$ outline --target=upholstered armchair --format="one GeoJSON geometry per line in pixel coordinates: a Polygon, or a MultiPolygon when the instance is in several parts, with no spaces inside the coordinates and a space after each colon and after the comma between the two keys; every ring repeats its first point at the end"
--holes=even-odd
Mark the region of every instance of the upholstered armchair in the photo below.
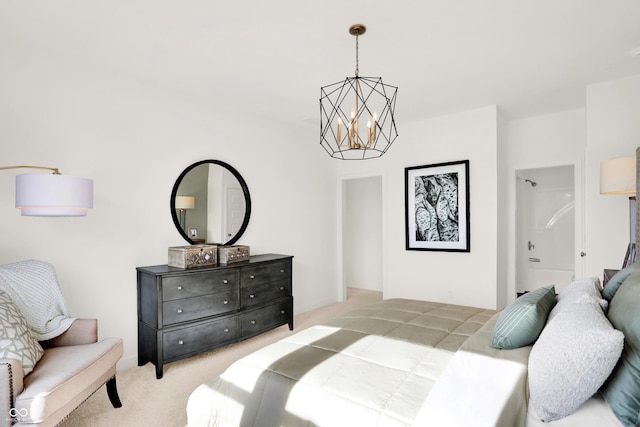
{"type": "MultiPolygon", "coordinates": [[[[48,286],[37,282],[43,270],[50,277],[53,270],[47,263],[29,261],[19,265],[16,273],[15,264],[0,266],[0,427],[21,426],[56,426],[97,390],[105,385],[110,400],[115,408],[122,406],[119,399],[116,386],[116,365],[123,353],[122,339],[109,337],[98,342],[98,325],[96,319],[75,319],[66,316],[66,308],[59,302],[41,305],[35,310],[25,305],[20,297],[30,293],[17,290],[15,283],[27,278],[28,286],[36,287],[39,295],[30,299],[38,299],[48,286]],[[49,332],[38,327],[37,319],[30,319],[29,311],[35,311],[35,318],[47,309],[55,306],[51,311],[62,311],[43,323],[47,329],[63,327],[64,332],[49,332]],[[22,269],[26,264],[29,270],[26,276],[22,269]],[[36,280],[32,273],[38,269],[36,280]]],[[[56,281],[53,294],[58,289],[56,281]]],[[[53,298],[44,298],[50,302],[53,298]]]]}
{"type": "Polygon", "coordinates": [[[28,375],[24,376],[22,362],[16,359],[0,359],[0,414],[8,414],[0,422],[1,426],[24,426],[55,426],[89,397],[105,383],[109,398],[115,409],[121,406],[116,387],[116,364],[123,354],[122,340],[117,338],[108,338],[97,342],[97,321],[93,319],[76,319],[65,333],[54,339],[41,343],[45,353],[28,375]]]}

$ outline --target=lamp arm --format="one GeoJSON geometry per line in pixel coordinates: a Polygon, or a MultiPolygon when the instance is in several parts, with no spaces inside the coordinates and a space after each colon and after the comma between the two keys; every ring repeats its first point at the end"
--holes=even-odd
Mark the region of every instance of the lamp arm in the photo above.
{"type": "Polygon", "coordinates": [[[53,171],[53,174],[57,175],[61,174],[58,169],[58,168],[45,167],[39,166],[2,166],[4,167],[0,167],[0,170],[7,170],[25,168],[47,170],[53,171]]]}

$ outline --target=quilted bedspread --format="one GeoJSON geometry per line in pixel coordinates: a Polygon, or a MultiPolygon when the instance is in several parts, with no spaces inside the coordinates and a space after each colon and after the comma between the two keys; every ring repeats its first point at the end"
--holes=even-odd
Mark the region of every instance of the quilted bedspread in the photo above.
{"type": "Polygon", "coordinates": [[[482,412],[491,425],[518,425],[526,412],[526,361],[529,350],[506,352],[490,348],[491,332],[497,316],[495,311],[478,308],[402,299],[391,299],[337,318],[329,322],[302,331],[238,360],[220,376],[199,386],[190,396],[187,407],[189,427],[210,426],[367,426],[460,425],[477,411],[482,412]],[[467,382],[468,369],[480,372],[467,382]],[[495,409],[486,408],[486,402],[498,401],[495,409]],[[439,384],[440,377],[447,377],[447,383],[439,384]],[[476,397],[488,394],[494,393],[483,400],[476,397]],[[460,403],[458,396],[470,401],[460,403]],[[448,421],[462,419],[460,424],[448,421]],[[503,376],[494,382],[494,375],[503,376]],[[452,417],[450,411],[459,413],[452,417]]]}

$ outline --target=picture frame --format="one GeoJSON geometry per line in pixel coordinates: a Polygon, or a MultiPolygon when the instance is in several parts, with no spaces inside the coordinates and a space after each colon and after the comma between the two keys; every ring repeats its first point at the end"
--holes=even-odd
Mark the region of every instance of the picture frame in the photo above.
{"type": "Polygon", "coordinates": [[[462,252],[470,252],[469,159],[451,162],[409,167],[405,168],[405,206],[406,250],[462,252]]]}
{"type": "Polygon", "coordinates": [[[193,227],[190,227],[189,230],[189,237],[192,238],[197,238],[198,236],[198,229],[193,227]]]}

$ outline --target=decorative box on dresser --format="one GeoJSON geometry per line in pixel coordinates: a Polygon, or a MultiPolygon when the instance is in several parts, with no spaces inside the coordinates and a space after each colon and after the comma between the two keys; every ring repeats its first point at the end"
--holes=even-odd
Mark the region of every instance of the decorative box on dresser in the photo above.
{"type": "Polygon", "coordinates": [[[272,254],[252,255],[248,261],[210,267],[185,269],[161,265],[137,268],[138,330],[138,366],[150,362],[155,363],[157,379],[163,378],[163,364],[193,356],[235,342],[243,340],[288,323],[289,329],[293,330],[292,256],[272,254]]]}

